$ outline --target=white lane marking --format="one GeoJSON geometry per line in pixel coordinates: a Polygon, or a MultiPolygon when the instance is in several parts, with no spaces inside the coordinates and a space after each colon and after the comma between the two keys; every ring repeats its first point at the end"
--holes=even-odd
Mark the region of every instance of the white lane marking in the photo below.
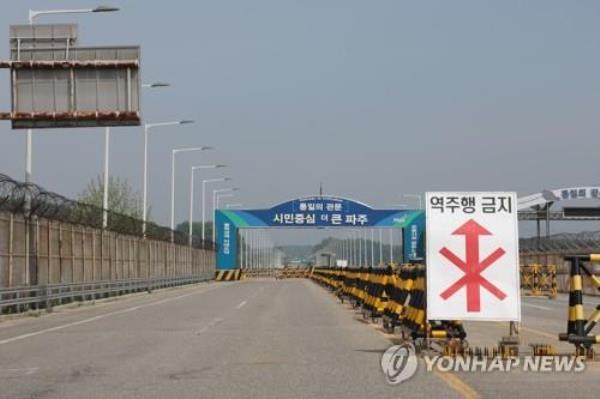
{"type": "Polygon", "coordinates": [[[548,338],[552,339],[556,339],[557,338],[557,334],[551,334],[535,329],[523,326],[521,326],[520,329],[521,331],[525,331],[538,335],[548,338]]]}
{"type": "Polygon", "coordinates": [[[99,315],[89,318],[53,327],[36,331],[5,339],[0,341],[0,345],[1,345],[48,333],[58,331],[63,329],[80,325],[103,319],[108,317],[131,312],[136,310],[169,302],[181,299],[189,296],[209,292],[223,285],[216,285],[205,290],[198,292],[193,292],[165,299],[120,310],[99,315]]]}
{"type": "MultiPolygon", "coordinates": [[[[262,286],[262,287],[254,292],[248,299],[252,299],[265,289],[265,286],[262,286]]],[[[235,307],[236,309],[240,309],[246,305],[247,304],[247,300],[244,300],[235,307]]]]}
{"type": "Polygon", "coordinates": [[[533,308],[549,311],[551,311],[554,309],[544,306],[538,305],[525,302],[522,302],[523,307],[524,306],[527,306],[533,308]]]}
{"type": "Polygon", "coordinates": [[[204,327],[198,331],[198,334],[201,334],[206,332],[211,328],[224,321],[224,319],[222,318],[215,318],[204,327]]]}
{"type": "Polygon", "coordinates": [[[16,368],[4,369],[0,369],[0,378],[3,377],[15,377],[26,376],[31,375],[38,371],[39,368],[35,367],[33,368],[16,368]]]}

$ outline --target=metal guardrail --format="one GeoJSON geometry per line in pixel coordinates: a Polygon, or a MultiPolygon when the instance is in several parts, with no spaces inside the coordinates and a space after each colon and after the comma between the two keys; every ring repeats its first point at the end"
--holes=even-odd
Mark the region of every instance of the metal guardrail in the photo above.
{"type": "Polygon", "coordinates": [[[0,314],[10,310],[16,313],[28,309],[37,309],[44,308],[49,310],[54,306],[71,302],[97,299],[106,297],[123,295],[135,292],[146,291],[151,292],[152,290],[176,286],[198,283],[214,279],[214,274],[209,272],[195,275],[143,279],[139,278],[113,281],[103,281],[44,285],[46,286],[17,287],[0,289],[0,314]]]}

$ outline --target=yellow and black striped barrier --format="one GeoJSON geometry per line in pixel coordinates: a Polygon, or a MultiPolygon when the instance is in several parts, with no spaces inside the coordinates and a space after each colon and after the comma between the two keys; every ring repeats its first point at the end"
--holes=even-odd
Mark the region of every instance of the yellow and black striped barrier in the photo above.
{"type": "Polygon", "coordinates": [[[583,277],[587,276],[595,287],[600,291],[600,277],[594,275],[586,263],[595,262],[600,262],[600,254],[594,254],[590,255],[578,255],[564,257],[570,264],[570,280],[569,307],[567,329],[566,333],[559,334],[560,341],[567,341],[575,345],[577,352],[582,354],[591,352],[591,346],[594,344],[600,344],[600,335],[591,335],[592,330],[600,321],[600,305],[597,306],[590,316],[586,319],[584,315],[583,300],[583,277]]]}
{"type": "Polygon", "coordinates": [[[557,269],[556,265],[529,264],[520,266],[521,291],[524,295],[535,296],[546,296],[552,299],[556,298],[557,294],[557,269]]]}
{"type": "Polygon", "coordinates": [[[263,268],[259,269],[244,269],[243,274],[244,279],[254,279],[267,278],[271,278],[275,276],[275,269],[271,268],[263,268]]]}
{"type": "Polygon", "coordinates": [[[240,280],[243,278],[243,274],[241,270],[242,269],[232,269],[230,270],[218,270],[216,271],[215,280],[218,281],[233,281],[240,280]]]}
{"type": "Polygon", "coordinates": [[[365,317],[370,317],[374,320],[381,318],[384,328],[387,332],[393,332],[396,327],[401,328],[403,333],[407,332],[412,339],[424,338],[431,339],[449,339],[454,338],[462,340],[466,337],[466,333],[461,323],[457,321],[426,321],[425,265],[403,265],[399,267],[375,268],[315,268],[312,275],[313,280],[330,289],[343,301],[348,300],[355,308],[359,308],[365,317]]]}
{"type": "Polygon", "coordinates": [[[310,269],[306,268],[293,267],[286,267],[278,270],[277,269],[276,276],[277,279],[296,278],[304,278],[308,277],[310,273],[310,269]]]}

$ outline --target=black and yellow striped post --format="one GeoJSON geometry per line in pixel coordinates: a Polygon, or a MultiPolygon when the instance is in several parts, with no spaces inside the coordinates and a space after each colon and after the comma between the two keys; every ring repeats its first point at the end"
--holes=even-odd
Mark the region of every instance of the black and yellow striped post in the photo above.
{"type": "Polygon", "coordinates": [[[392,323],[396,326],[407,326],[407,318],[412,314],[411,307],[412,305],[411,300],[415,300],[412,297],[416,277],[414,265],[401,265],[399,276],[400,282],[397,292],[397,295],[393,302],[392,313],[393,311],[392,323]]]}
{"type": "Polygon", "coordinates": [[[585,266],[584,262],[600,262],[600,254],[594,254],[590,255],[578,255],[564,257],[570,264],[570,281],[569,304],[567,331],[565,334],[559,334],[560,341],[567,341],[575,345],[577,353],[590,349],[592,345],[600,343],[600,335],[589,335],[594,327],[600,322],[600,306],[597,306],[595,310],[587,320],[584,316],[583,301],[583,278],[584,274],[588,276],[595,287],[600,291],[600,279],[596,276],[585,266]]]}
{"type": "Polygon", "coordinates": [[[355,308],[360,308],[364,316],[370,316],[374,322],[381,317],[384,328],[387,332],[394,333],[395,327],[401,327],[402,336],[415,340],[419,339],[444,341],[446,345],[463,348],[463,341],[466,337],[466,332],[461,322],[452,320],[434,321],[428,321],[426,317],[426,300],[425,265],[404,265],[399,268],[390,267],[386,268],[315,268],[312,277],[314,281],[327,288],[343,300],[348,297],[355,308]]]}
{"type": "Polygon", "coordinates": [[[583,295],[582,291],[583,287],[583,281],[582,277],[579,257],[574,257],[569,259],[571,263],[570,267],[569,304],[567,334],[574,334],[583,337],[584,331],[585,320],[583,312],[583,295]]]}
{"type": "Polygon", "coordinates": [[[425,270],[423,265],[415,265],[411,274],[414,282],[410,292],[408,304],[406,308],[406,317],[403,321],[403,324],[411,331],[411,335],[414,339],[424,333],[426,329],[425,287],[425,270]]]}
{"type": "Polygon", "coordinates": [[[218,281],[232,281],[241,280],[243,276],[241,269],[232,269],[230,270],[217,270],[215,276],[215,280],[218,281]]]}

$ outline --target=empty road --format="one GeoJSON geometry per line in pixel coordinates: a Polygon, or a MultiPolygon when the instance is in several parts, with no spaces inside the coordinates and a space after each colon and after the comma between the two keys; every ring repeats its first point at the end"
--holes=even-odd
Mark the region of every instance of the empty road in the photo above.
{"type": "Polygon", "coordinates": [[[50,315],[0,323],[0,398],[259,398],[363,398],[367,397],[396,398],[410,393],[420,397],[445,396],[456,397],[442,379],[424,375],[417,375],[409,386],[388,386],[379,366],[381,353],[391,344],[384,336],[368,325],[358,322],[351,313],[322,288],[307,280],[212,283],[186,288],[139,295],[110,302],[60,311],[50,315]]]}
{"type": "MultiPolygon", "coordinates": [[[[399,385],[391,386],[386,383],[380,368],[380,356],[391,344],[390,337],[382,333],[380,328],[361,321],[356,312],[341,304],[327,290],[308,280],[261,280],[226,283],[207,283],[190,287],[140,294],[99,303],[59,309],[54,314],[2,321],[0,327],[0,398],[317,398],[492,397],[503,394],[533,398],[563,393],[569,397],[588,396],[597,387],[598,367],[594,364],[581,374],[539,374],[509,373],[476,374],[426,373],[422,363],[415,377],[399,385]]],[[[552,342],[553,328],[564,328],[564,297],[554,301],[525,298],[523,308],[526,339],[532,342],[552,342]]],[[[467,324],[470,341],[493,344],[506,330],[500,323],[467,324]]]]}

